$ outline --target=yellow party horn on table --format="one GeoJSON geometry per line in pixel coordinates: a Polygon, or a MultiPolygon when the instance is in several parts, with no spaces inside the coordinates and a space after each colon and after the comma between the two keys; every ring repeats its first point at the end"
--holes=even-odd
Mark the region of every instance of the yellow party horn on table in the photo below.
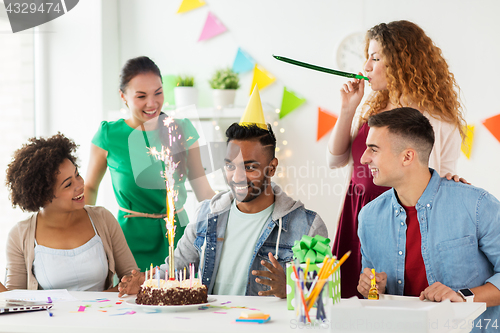
{"type": "Polygon", "coordinates": [[[369,291],[368,298],[369,299],[374,300],[378,300],[379,298],[378,289],[377,291],[376,284],[376,277],[375,270],[373,267],[371,270],[373,277],[371,280],[371,287],[369,291]]]}

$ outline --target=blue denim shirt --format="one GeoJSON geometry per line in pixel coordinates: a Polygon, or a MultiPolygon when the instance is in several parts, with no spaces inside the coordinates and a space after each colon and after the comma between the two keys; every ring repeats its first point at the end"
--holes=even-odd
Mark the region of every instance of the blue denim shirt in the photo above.
{"type": "MultiPolygon", "coordinates": [[[[318,234],[328,238],[326,226],[318,214],[305,208],[300,201],[296,201],[286,195],[279,186],[273,183],[273,189],[275,196],[275,205],[274,210],[263,228],[255,246],[250,266],[247,273],[248,278],[245,296],[257,296],[259,291],[269,290],[268,286],[255,282],[255,276],[251,275],[251,270],[267,270],[259,263],[263,260],[269,261],[268,254],[270,252],[276,255],[276,243],[278,242],[277,260],[284,269],[287,262],[291,261],[293,256],[292,248],[296,239],[300,240],[303,235],[314,236],[318,234]],[[281,219],[281,233],[280,228],[281,219]]],[[[190,223],[186,228],[184,234],[180,240],[175,251],[175,261],[176,267],[183,267],[193,263],[200,268],[203,284],[207,286],[209,294],[212,294],[220,260],[231,204],[234,199],[230,191],[217,194],[212,200],[206,200],[201,203],[197,214],[196,223],[190,223]]],[[[162,271],[167,269],[169,265],[165,264],[161,266],[162,271]]],[[[168,257],[165,262],[168,263],[168,257]]]]}
{"type": "MultiPolygon", "coordinates": [[[[440,178],[437,172],[430,168],[432,176],[424,192],[416,205],[417,215],[421,233],[421,250],[429,286],[438,281],[454,290],[477,287],[489,282],[500,289],[500,202],[485,190],[472,186],[440,178]]],[[[366,267],[373,268],[378,272],[387,272],[386,294],[403,295],[406,242],[406,212],[398,201],[395,190],[391,189],[372,201],[361,210],[359,217],[358,235],[361,243],[362,269],[366,267]]],[[[482,318],[484,330],[484,319],[500,319],[500,306],[488,308],[478,320],[482,318]]]]}

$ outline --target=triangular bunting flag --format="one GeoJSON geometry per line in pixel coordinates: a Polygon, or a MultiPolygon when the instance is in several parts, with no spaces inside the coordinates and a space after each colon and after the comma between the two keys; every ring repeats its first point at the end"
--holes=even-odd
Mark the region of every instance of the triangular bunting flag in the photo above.
{"type": "Polygon", "coordinates": [[[174,90],[177,84],[177,79],[175,75],[165,75],[163,76],[162,77],[163,85],[164,105],[175,105],[174,90]]]}
{"type": "Polygon", "coordinates": [[[279,117],[280,119],[284,117],[293,111],[301,105],[306,102],[306,99],[298,97],[295,93],[289,90],[285,87],[284,86],[283,96],[280,111],[279,117]]]}
{"type": "Polygon", "coordinates": [[[320,107],[318,107],[318,116],[317,137],[317,141],[318,141],[330,131],[335,125],[338,118],[334,115],[325,110],[320,107]]]}
{"type": "Polygon", "coordinates": [[[253,90],[255,85],[257,85],[260,91],[261,90],[262,90],[269,85],[275,81],[276,79],[274,76],[261,67],[256,64],[254,67],[254,70],[250,93],[251,94],[253,90]]]}
{"type": "Polygon", "coordinates": [[[218,35],[226,31],[227,30],[225,26],[219,21],[215,15],[210,12],[209,12],[203,29],[198,41],[209,39],[218,35]]]}
{"type": "Polygon", "coordinates": [[[232,70],[237,73],[242,73],[250,71],[254,68],[255,62],[248,53],[247,53],[240,48],[238,48],[237,54],[233,64],[232,70]]]}
{"type": "Polygon", "coordinates": [[[267,126],[260,98],[259,90],[256,85],[252,94],[242,117],[240,120],[239,125],[243,126],[255,124],[261,128],[267,130],[267,126]]]}
{"type": "Polygon", "coordinates": [[[461,150],[469,160],[470,158],[472,148],[474,133],[474,125],[467,125],[466,129],[465,130],[466,134],[466,138],[463,141],[461,146],[461,150]]]}
{"type": "Polygon", "coordinates": [[[182,13],[184,13],[200,7],[205,5],[205,1],[201,0],[183,0],[177,12],[177,14],[182,13]]]}
{"type": "Polygon", "coordinates": [[[487,119],[483,121],[483,124],[498,141],[500,142],[500,114],[493,117],[487,119]]]}

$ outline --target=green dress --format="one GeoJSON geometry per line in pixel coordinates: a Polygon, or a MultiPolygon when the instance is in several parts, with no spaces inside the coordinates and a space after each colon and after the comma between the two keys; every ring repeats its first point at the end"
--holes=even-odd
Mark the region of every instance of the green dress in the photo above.
{"type": "MultiPolygon", "coordinates": [[[[115,196],[120,207],[136,212],[154,214],[166,214],[166,194],[165,181],[161,174],[163,167],[163,162],[157,160],[147,152],[154,146],[160,152],[162,146],[158,131],[142,131],[134,129],[127,125],[124,119],[111,122],[103,121],[99,129],[92,140],[93,144],[107,151],[107,165],[110,171],[115,196]]],[[[163,263],[168,255],[168,241],[166,237],[166,222],[161,218],[132,217],[128,218],[123,217],[130,214],[119,210],[118,215],[118,221],[122,228],[128,244],[141,271],[149,268],[151,263],[155,266],[163,263]]],[[[176,221],[175,246],[183,233],[188,221],[187,213],[182,208],[186,201],[187,195],[185,185],[186,176],[185,166],[176,168],[174,176],[176,180],[175,186],[178,196],[175,206],[178,213],[174,216],[176,221]]],[[[175,123],[181,128],[183,135],[176,135],[175,139],[183,140],[184,154],[188,153],[187,148],[196,142],[199,136],[191,122],[187,119],[176,119],[175,123]]]]}

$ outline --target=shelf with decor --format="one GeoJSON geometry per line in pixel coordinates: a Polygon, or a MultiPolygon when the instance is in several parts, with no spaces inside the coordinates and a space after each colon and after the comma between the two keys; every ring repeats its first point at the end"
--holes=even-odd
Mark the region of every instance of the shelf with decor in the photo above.
{"type": "MultiPolygon", "coordinates": [[[[245,106],[238,106],[218,108],[212,107],[204,107],[198,108],[193,105],[184,107],[166,106],[163,111],[174,118],[186,118],[190,120],[200,136],[198,141],[200,148],[200,152],[203,166],[207,174],[207,178],[212,188],[217,192],[228,190],[221,167],[225,156],[226,139],[225,131],[231,124],[239,121],[245,110],[245,106]]],[[[186,202],[184,206],[188,215],[190,221],[194,220],[194,216],[198,202],[192,189],[189,182],[186,182],[187,198],[186,202]]],[[[122,118],[127,118],[131,115],[127,109],[107,111],[107,121],[113,121],[122,118]]],[[[279,117],[274,108],[268,104],[263,104],[264,112],[267,122],[273,124],[279,117]]]]}

